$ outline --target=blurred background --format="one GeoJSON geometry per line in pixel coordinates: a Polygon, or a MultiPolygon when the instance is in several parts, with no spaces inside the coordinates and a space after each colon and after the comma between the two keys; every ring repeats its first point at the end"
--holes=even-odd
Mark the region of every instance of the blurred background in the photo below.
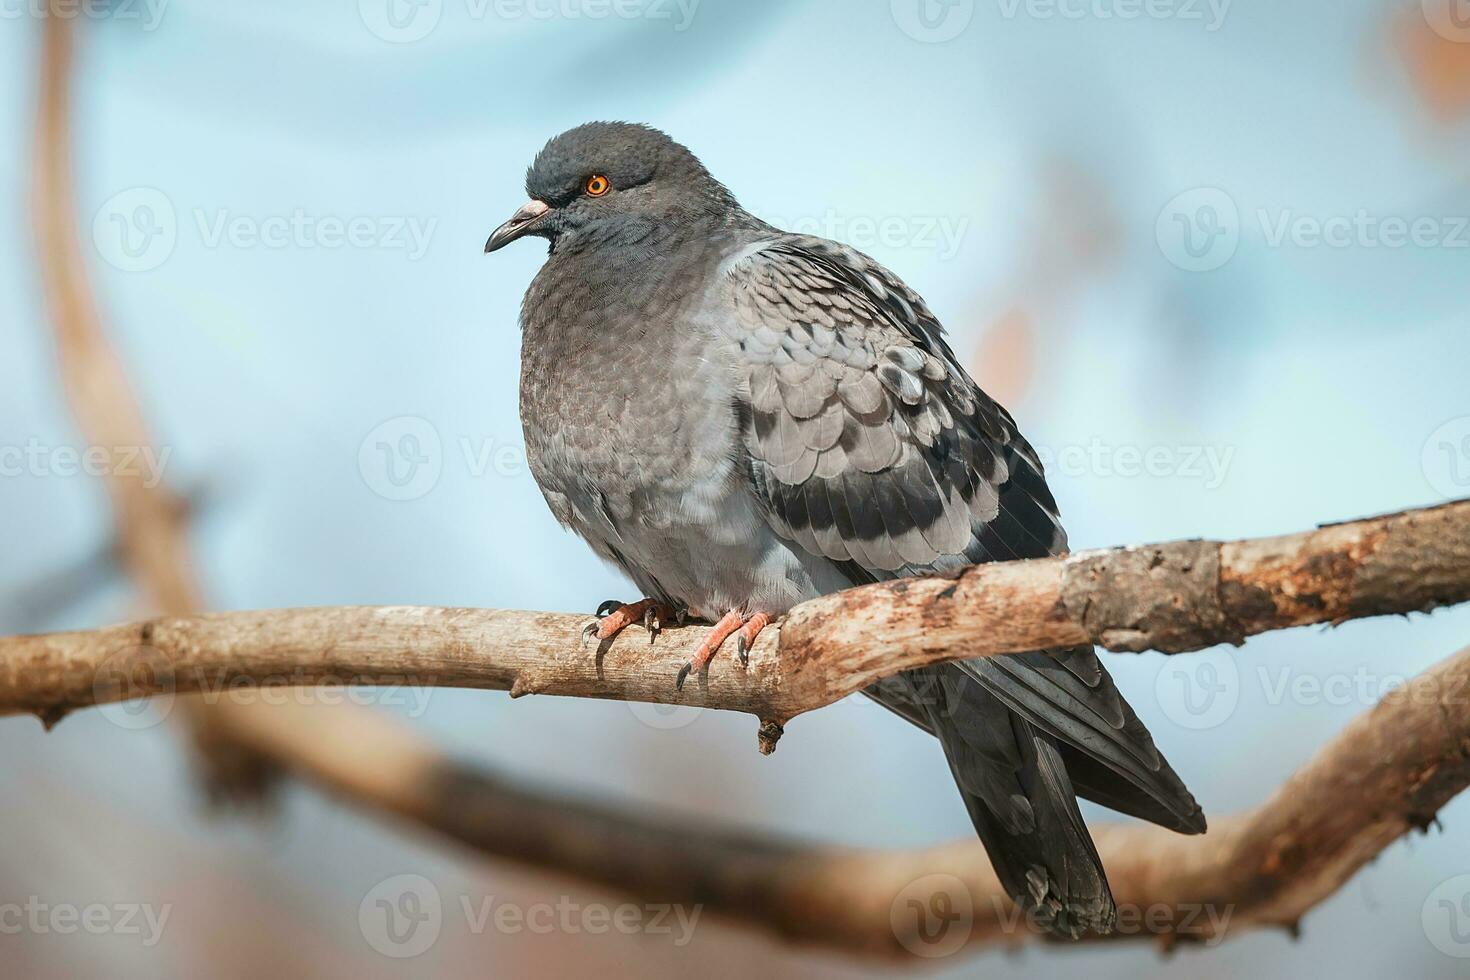
{"type": "MultiPolygon", "coordinates": [[[[860,0],[330,0],[133,0],[77,6],[72,116],[79,229],[104,326],[128,368],[159,447],[137,464],[196,502],[192,549],[209,606],[222,609],[341,604],[432,604],[584,611],[632,589],[552,520],[525,466],[517,408],[518,302],[544,255],[535,244],[484,257],[485,236],[521,202],[523,170],[547,137],[592,118],[648,121],[690,146],[750,210],[785,227],[847,241],[892,268],[929,299],[979,382],[1009,406],[1044,457],[1075,548],[1193,536],[1261,536],[1470,494],[1470,4],[1462,0],[860,0]]],[[[495,928],[476,916],[488,905],[619,905],[624,897],[460,851],[293,785],[265,818],[207,812],[180,732],[153,709],[80,712],[48,735],[30,717],[0,721],[0,913],[0,971],[12,976],[483,976],[592,970],[611,976],[868,976],[888,969],[704,920],[660,934],[495,928]],[[425,880],[444,908],[434,941],[409,960],[360,915],[402,874],[425,880]],[[11,928],[26,907],[104,906],[112,929],[11,928]]],[[[922,846],[972,833],[940,752],[925,735],[858,698],[794,721],[775,756],[757,756],[751,718],[645,706],[404,688],[359,697],[406,718],[451,753],[518,777],[718,823],[861,847],[922,846]]],[[[28,194],[42,0],[0,1],[0,254],[0,633],[92,626],[138,615],[135,593],[108,560],[110,511],[62,395],[35,254],[28,194]]],[[[1117,681],[1211,816],[1253,806],[1382,693],[1470,641],[1470,608],[1275,634],[1190,657],[1109,656],[1117,681]]],[[[1466,975],[1470,957],[1470,799],[1442,811],[1443,829],[1397,843],[1303,921],[1301,938],[1262,933],[1164,957],[1149,943],[960,956],[927,965],[945,975],[1019,976],[1063,968],[1097,977],[1466,975]],[[1432,914],[1446,895],[1465,912],[1456,922],[1432,914]]]]}

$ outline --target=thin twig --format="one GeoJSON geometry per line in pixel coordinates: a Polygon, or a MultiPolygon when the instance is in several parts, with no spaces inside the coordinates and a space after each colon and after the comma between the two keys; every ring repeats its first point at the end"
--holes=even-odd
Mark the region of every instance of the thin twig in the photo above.
{"type": "MultiPolygon", "coordinates": [[[[32,202],[37,264],[55,338],[58,369],[74,418],[90,448],[107,454],[106,479],[117,558],[150,607],[167,614],[186,615],[203,606],[188,547],[189,507],[166,484],[148,482],[139,468],[123,464],[128,457],[154,445],[122,363],[107,340],[88,281],[71,184],[70,103],[73,46],[79,18],[71,11],[53,9],[44,19],[32,175],[32,202]]],[[[213,707],[185,698],[180,708],[199,753],[206,784],[214,796],[261,797],[272,782],[271,763],[241,740],[224,734],[240,727],[223,724],[231,705],[213,707]]]]}

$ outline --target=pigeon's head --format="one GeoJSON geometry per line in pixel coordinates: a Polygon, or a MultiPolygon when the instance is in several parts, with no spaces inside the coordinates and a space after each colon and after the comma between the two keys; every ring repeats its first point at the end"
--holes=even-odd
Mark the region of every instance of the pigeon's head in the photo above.
{"type": "Polygon", "coordinates": [[[580,125],[551,139],[535,158],[526,175],[526,189],[531,200],[491,234],[484,249],[490,253],[516,239],[530,235],[546,238],[554,249],[560,238],[595,228],[611,229],[634,222],[661,221],[675,222],[702,215],[715,215],[738,206],[733,198],[688,149],[652,127],[624,122],[597,122],[580,125]]]}

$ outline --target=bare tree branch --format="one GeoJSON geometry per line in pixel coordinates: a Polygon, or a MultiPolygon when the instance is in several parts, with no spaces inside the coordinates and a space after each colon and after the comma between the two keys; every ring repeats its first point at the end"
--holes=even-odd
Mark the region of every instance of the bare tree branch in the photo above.
{"type": "MultiPolygon", "coordinates": [[[[32,172],[32,204],[38,269],[55,337],[58,370],[77,425],[91,448],[107,454],[106,477],[118,560],[152,608],[179,616],[198,610],[203,604],[187,546],[188,506],[164,484],[150,485],[136,467],[121,465],[127,456],[153,444],[122,363],[106,339],[88,282],[71,184],[70,103],[73,44],[78,19],[74,12],[51,9],[44,21],[32,172]]],[[[207,706],[187,698],[182,705],[211,793],[247,798],[261,796],[273,780],[269,759],[224,734],[239,727],[221,724],[232,705],[207,706]]]]}
{"type": "MultiPolygon", "coordinates": [[[[974,838],[913,851],[870,851],[803,844],[531,789],[445,759],[407,727],[367,713],[288,705],[287,725],[251,725],[251,742],[307,780],[372,811],[385,812],[491,855],[571,875],[655,902],[690,904],[794,941],[860,954],[897,957],[966,951],[1049,938],[1017,913],[995,877],[982,847],[974,838]]],[[[1295,930],[1300,919],[1407,831],[1427,828],[1442,805],[1470,785],[1470,651],[1469,647],[1390,694],[1351,724],[1258,808],[1214,821],[1209,834],[1192,838],[1143,824],[1101,826],[1093,830],[1120,912],[1118,931],[1106,938],[1209,943],[1265,926],[1295,930]]]]}
{"type": "Polygon", "coordinates": [[[981,565],[950,576],[882,583],[815,599],[796,608],[782,627],[762,635],[746,666],[720,660],[681,693],[672,680],[707,630],[697,627],[665,631],[654,645],[637,629],[593,652],[577,642],[585,616],[496,610],[401,607],[304,609],[161,618],[97,630],[0,639],[0,713],[33,712],[52,723],[74,707],[164,692],[189,693],[260,684],[401,683],[684,704],[749,712],[777,726],[903,670],[959,657],[993,655],[1095,642],[1116,650],[1191,650],[1271,629],[1426,609],[1470,599],[1470,502],[1460,502],[1274,538],[1223,543],[1194,541],[1083,553],[1062,558],[981,565]]]}
{"type": "Polygon", "coordinates": [[[886,646],[876,657],[913,657],[919,664],[936,648],[971,656],[1094,643],[1115,651],[1190,651],[1280,628],[1431,609],[1470,600],[1470,500],[1327,526],[1299,534],[1226,542],[1196,540],[1077,553],[1063,558],[988,564],[966,568],[948,578],[901,579],[806,603],[792,611],[783,632],[783,649],[818,654],[824,645],[847,646],[880,636],[886,646]]]}
{"type": "Polygon", "coordinates": [[[38,268],[56,335],[58,365],[66,395],[89,444],[110,456],[105,469],[121,561],[158,609],[184,613],[201,605],[188,556],[183,503],[164,486],[147,487],[140,469],[119,464],[119,455],[149,445],[147,429],[120,362],[103,335],[81,257],[71,183],[71,165],[68,135],[69,95],[74,16],[48,16],[44,24],[32,189],[38,268]]]}

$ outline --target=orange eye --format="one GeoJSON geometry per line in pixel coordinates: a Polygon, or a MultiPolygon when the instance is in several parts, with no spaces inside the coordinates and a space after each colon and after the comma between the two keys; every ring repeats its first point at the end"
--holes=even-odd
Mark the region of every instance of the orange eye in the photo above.
{"type": "Polygon", "coordinates": [[[596,197],[601,196],[608,192],[611,186],[609,180],[604,176],[600,174],[594,174],[588,178],[585,188],[588,195],[596,197]]]}

